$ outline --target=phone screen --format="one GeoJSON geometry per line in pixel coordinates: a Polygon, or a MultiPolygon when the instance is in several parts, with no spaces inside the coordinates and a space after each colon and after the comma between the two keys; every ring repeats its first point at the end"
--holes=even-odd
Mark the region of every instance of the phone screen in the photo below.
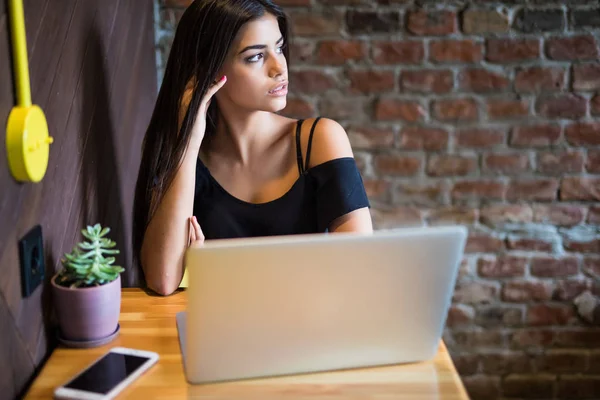
{"type": "Polygon", "coordinates": [[[88,369],[64,386],[68,388],[92,392],[100,394],[105,394],[109,392],[132,373],[146,362],[149,358],[132,355],[110,352],[105,355],[88,369]]]}

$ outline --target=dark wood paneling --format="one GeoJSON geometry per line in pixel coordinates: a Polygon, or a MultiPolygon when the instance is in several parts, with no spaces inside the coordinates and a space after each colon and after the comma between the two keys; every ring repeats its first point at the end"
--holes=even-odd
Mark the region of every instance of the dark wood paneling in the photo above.
{"type": "MultiPolygon", "coordinates": [[[[112,228],[111,238],[117,241],[121,252],[118,262],[128,268],[123,280],[126,286],[138,285],[138,277],[131,267],[131,209],[143,135],[151,113],[156,94],[156,78],[152,2],[116,0],[90,2],[83,0],[25,0],[24,5],[33,103],[41,106],[45,113],[50,131],[55,140],[51,148],[48,171],[40,184],[21,184],[14,181],[8,169],[4,139],[0,140],[0,320],[2,327],[0,338],[0,397],[14,398],[23,393],[35,372],[55,344],[55,326],[48,280],[60,265],[60,257],[80,239],[80,231],[85,225],[99,222],[112,228]],[[43,226],[47,281],[27,299],[22,299],[17,241],[37,223],[43,226]]],[[[12,72],[6,0],[0,0],[0,82],[12,82],[12,72]]],[[[14,85],[0,85],[0,119],[4,125],[15,102],[14,85]]]]}

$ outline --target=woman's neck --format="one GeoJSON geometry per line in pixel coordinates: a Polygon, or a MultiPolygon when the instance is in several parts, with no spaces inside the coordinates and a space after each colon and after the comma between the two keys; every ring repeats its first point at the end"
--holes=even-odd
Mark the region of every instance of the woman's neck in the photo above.
{"type": "Polygon", "coordinates": [[[247,113],[238,112],[234,113],[219,113],[217,125],[217,130],[211,139],[208,150],[214,152],[241,165],[247,165],[256,157],[266,152],[276,139],[274,132],[279,131],[275,125],[276,119],[275,115],[269,112],[257,111],[247,113]]]}

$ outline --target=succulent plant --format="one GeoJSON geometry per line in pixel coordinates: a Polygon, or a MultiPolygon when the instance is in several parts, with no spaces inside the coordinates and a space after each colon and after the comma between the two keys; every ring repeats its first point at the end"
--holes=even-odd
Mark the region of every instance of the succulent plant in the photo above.
{"type": "Polygon", "coordinates": [[[66,253],[61,261],[63,265],[63,269],[59,273],[55,283],[65,287],[76,288],[99,286],[110,282],[118,278],[119,274],[125,269],[116,265],[111,265],[115,262],[115,258],[111,256],[105,257],[105,255],[119,254],[119,250],[115,249],[116,243],[105,236],[110,232],[110,228],[106,227],[102,228],[101,224],[97,224],[93,226],[89,226],[81,231],[82,235],[88,240],[79,243],[74,247],[72,253],[66,253]]]}

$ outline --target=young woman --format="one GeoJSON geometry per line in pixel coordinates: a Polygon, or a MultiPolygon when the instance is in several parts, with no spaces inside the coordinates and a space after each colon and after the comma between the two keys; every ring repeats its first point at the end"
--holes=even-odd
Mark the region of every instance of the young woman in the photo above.
{"type": "Polygon", "coordinates": [[[136,188],[134,210],[134,254],[143,271],[147,286],[161,295],[168,295],[178,288],[184,272],[184,255],[188,246],[200,244],[207,239],[349,231],[370,233],[372,228],[368,199],[345,130],[336,122],[326,118],[295,120],[276,114],[285,107],[288,87],[288,23],[284,12],[269,0],[197,0],[186,9],[178,25],[155,107],[144,141],[142,157],[136,188]]]}

